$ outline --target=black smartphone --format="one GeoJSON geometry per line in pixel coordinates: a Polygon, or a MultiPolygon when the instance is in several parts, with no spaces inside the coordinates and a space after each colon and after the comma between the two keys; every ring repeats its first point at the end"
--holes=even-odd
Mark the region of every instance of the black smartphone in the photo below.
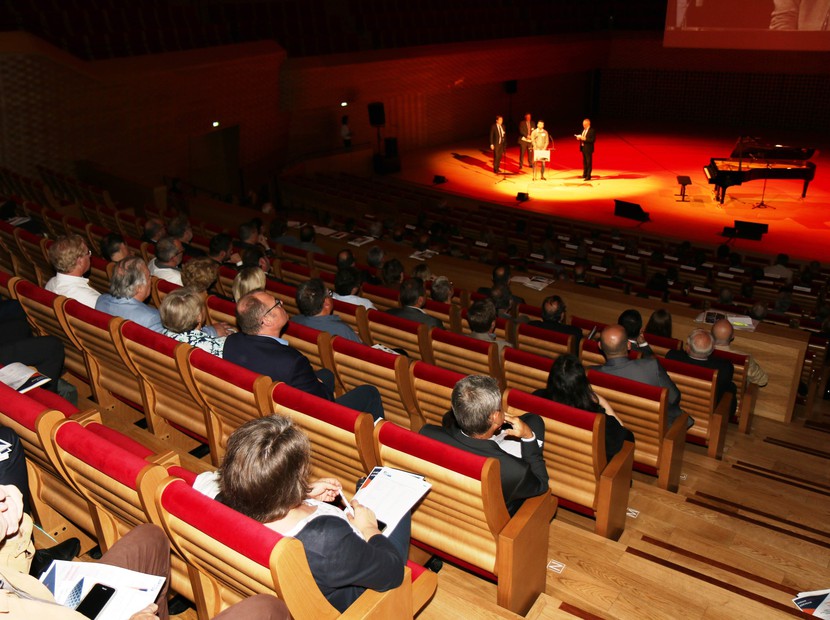
{"type": "Polygon", "coordinates": [[[96,618],[106,605],[115,593],[115,588],[98,583],[94,585],[84,598],[80,602],[75,611],[90,619],[96,618]]]}

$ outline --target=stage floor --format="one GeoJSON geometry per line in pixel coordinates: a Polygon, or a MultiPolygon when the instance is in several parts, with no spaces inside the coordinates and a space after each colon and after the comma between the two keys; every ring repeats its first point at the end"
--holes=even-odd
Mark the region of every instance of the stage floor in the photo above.
{"type": "MultiPolygon", "coordinates": [[[[518,169],[518,146],[508,148],[505,174],[495,175],[492,168],[492,154],[479,140],[407,153],[402,157],[402,172],[395,176],[410,183],[523,210],[548,213],[559,217],[625,229],[636,229],[674,239],[716,245],[725,241],[720,232],[736,220],[768,224],[769,232],[759,241],[737,239],[731,244],[739,251],[789,254],[793,259],[830,261],[830,156],[820,150],[812,159],[818,168],[805,198],[801,199],[802,180],[767,180],[756,180],[728,189],[725,204],[719,205],[702,169],[712,157],[728,157],[737,138],[733,135],[705,135],[633,130],[605,130],[598,126],[592,181],[581,180],[581,155],[573,135],[552,135],[555,144],[544,180],[533,181],[529,168],[518,169]],[[614,199],[638,203],[651,217],[645,224],[614,216],[614,199]],[[677,175],[688,175],[693,183],[686,188],[686,202],[680,202],[677,175]],[[433,175],[444,175],[448,182],[433,187],[433,175]],[[530,200],[520,203],[515,198],[518,192],[527,192],[530,200]],[[755,208],[763,199],[768,208],[755,208]]],[[[818,144],[798,142],[800,146],[822,147],[818,144]]],[[[508,144],[515,143],[511,135],[508,144]]]]}

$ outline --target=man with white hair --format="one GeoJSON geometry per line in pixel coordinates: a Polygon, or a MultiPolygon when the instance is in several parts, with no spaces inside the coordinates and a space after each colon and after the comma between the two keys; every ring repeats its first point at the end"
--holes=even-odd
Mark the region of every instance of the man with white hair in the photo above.
{"type": "Polygon", "coordinates": [[[151,286],[151,277],[147,266],[141,257],[134,256],[123,259],[115,264],[110,283],[110,292],[100,296],[96,303],[95,308],[100,311],[130,320],[161,334],[163,328],[158,310],[144,303],[150,294],[151,286]]]}
{"type": "Polygon", "coordinates": [[[737,403],[736,399],[737,389],[733,381],[734,371],[733,364],[727,360],[711,356],[715,346],[713,337],[708,331],[699,328],[692,330],[688,337],[685,351],[671,350],[666,353],[666,358],[706,368],[717,370],[716,401],[720,402],[722,396],[727,393],[731,394],[730,412],[734,415],[737,403]]]}

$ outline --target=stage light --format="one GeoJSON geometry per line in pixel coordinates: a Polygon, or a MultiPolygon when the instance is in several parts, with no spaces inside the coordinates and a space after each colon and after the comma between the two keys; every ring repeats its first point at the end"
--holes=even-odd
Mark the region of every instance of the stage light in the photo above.
{"type": "Polygon", "coordinates": [[[447,182],[447,178],[441,175],[435,175],[433,178],[433,184],[437,185],[442,184],[447,182]]]}
{"type": "Polygon", "coordinates": [[[212,124],[213,127],[216,128],[220,126],[220,123],[217,121],[213,121],[212,124]]]}
{"type": "Polygon", "coordinates": [[[519,202],[525,202],[529,200],[529,194],[525,192],[518,192],[516,196],[516,200],[519,202]]]}
{"type": "Polygon", "coordinates": [[[344,101],[343,100],[340,104],[341,107],[346,107],[348,106],[348,102],[344,101]]]}

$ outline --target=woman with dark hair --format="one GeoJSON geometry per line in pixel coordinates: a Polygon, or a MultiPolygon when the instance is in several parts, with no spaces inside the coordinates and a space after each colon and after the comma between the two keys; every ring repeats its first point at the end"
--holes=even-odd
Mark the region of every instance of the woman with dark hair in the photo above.
{"type": "Polygon", "coordinates": [[[625,440],[634,441],[633,433],[625,428],[607,401],[601,396],[595,393],[587,379],[584,367],[576,356],[568,354],[557,357],[550,371],[546,389],[534,391],[534,395],[576,408],[591,412],[604,414],[606,418],[605,437],[606,458],[609,462],[616,453],[620,451],[625,440]]]}
{"type": "Polygon", "coordinates": [[[668,310],[661,308],[652,313],[644,330],[644,333],[668,338],[672,338],[672,316],[668,310]]]}
{"type": "Polygon", "coordinates": [[[380,591],[390,590],[402,584],[410,537],[410,521],[405,519],[386,537],[380,532],[374,512],[352,499],[350,513],[328,504],[339,496],[341,485],[336,479],[309,481],[311,448],[308,437],[285,416],[274,415],[252,420],[239,427],[229,438],[226,455],[218,472],[219,501],[285,536],[297,538],[303,543],[311,572],[322,593],[334,607],[343,613],[368,588],[380,591]]]}

